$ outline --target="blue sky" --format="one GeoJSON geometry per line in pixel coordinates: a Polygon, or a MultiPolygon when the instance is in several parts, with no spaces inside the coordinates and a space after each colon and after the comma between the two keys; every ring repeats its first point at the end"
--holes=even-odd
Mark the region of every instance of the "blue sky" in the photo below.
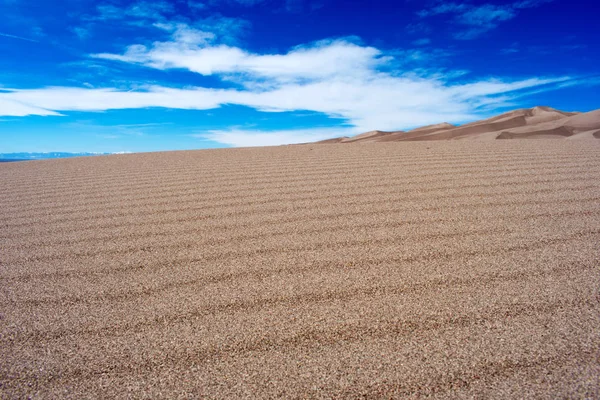
{"type": "Polygon", "coordinates": [[[3,23],[0,28],[0,152],[130,152],[279,144],[318,140],[376,129],[396,130],[442,122],[463,123],[514,108],[544,105],[571,111],[588,111],[600,107],[599,87],[600,79],[600,29],[596,28],[600,5],[578,0],[457,1],[381,0],[357,1],[309,0],[103,0],[58,0],[52,1],[0,0],[3,23]]]}

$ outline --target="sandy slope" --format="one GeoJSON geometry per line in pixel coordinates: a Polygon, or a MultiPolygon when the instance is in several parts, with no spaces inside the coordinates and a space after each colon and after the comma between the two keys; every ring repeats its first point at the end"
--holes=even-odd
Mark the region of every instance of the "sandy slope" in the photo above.
{"type": "Polygon", "coordinates": [[[378,131],[372,131],[349,138],[339,138],[326,140],[318,143],[338,143],[371,142],[453,140],[479,140],[548,138],[591,139],[600,138],[600,110],[584,113],[572,113],[556,110],[549,107],[535,107],[530,109],[522,109],[509,112],[487,119],[459,126],[455,126],[445,123],[427,126],[407,131],[386,132],[378,131]]]}
{"type": "MultiPolygon", "coordinates": [[[[597,398],[600,394],[600,141],[478,141],[296,146],[130,155],[5,164],[0,169],[0,398],[206,397],[211,398],[397,398],[429,395],[440,398],[597,398]]],[[[569,122],[588,128],[584,115],[569,122]]]]}

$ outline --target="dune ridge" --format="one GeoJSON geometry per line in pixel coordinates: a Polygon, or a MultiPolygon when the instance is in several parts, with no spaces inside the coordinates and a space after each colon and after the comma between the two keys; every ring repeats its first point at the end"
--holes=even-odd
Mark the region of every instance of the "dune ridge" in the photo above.
{"type": "Polygon", "coordinates": [[[596,132],[600,131],[600,110],[584,113],[559,111],[550,107],[539,106],[528,109],[521,109],[508,112],[487,119],[458,126],[446,123],[436,124],[405,131],[395,131],[391,132],[373,131],[347,138],[335,138],[317,142],[322,144],[333,143],[378,142],[411,141],[457,140],[527,139],[547,138],[558,139],[597,139],[600,135],[596,132]]]}

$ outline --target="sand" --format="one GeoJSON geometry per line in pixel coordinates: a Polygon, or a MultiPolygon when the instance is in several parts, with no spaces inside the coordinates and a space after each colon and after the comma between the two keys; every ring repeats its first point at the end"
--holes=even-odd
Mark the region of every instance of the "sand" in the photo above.
{"type": "Polygon", "coordinates": [[[560,141],[518,140],[335,144],[124,155],[0,164],[0,398],[415,398],[598,398],[600,394],[600,146],[599,140],[560,141]]]}
{"type": "Polygon", "coordinates": [[[444,123],[422,127],[406,131],[385,132],[381,131],[372,131],[349,137],[334,138],[318,142],[319,144],[373,142],[467,140],[489,141],[499,139],[567,139],[572,140],[600,138],[600,109],[584,113],[565,112],[548,107],[539,106],[528,109],[521,109],[512,111],[493,117],[459,126],[444,123]]]}

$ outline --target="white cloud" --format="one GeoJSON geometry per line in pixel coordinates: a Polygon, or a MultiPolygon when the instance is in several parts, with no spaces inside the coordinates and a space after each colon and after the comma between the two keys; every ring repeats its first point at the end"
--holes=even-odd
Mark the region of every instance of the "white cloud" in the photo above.
{"type": "MultiPolygon", "coordinates": [[[[199,88],[195,89],[175,89],[160,87],[149,87],[143,91],[124,91],[116,89],[100,89],[56,87],[49,88],[17,90],[6,89],[4,94],[0,92],[0,100],[29,107],[33,110],[43,110],[39,112],[32,111],[28,115],[52,115],[50,110],[55,111],[102,111],[116,109],[132,109],[154,107],[159,107],[179,109],[209,109],[218,107],[228,99],[223,96],[224,91],[199,88]]],[[[4,109],[0,107],[0,115],[4,115],[4,109]]]]}
{"type": "Polygon", "coordinates": [[[431,65],[432,58],[422,51],[403,51],[387,52],[341,39],[323,41],[294,48],[284,54],[256,54],[237,47],[216,44],[214,35],[182,25],[164,25],[158,26],[171,32],[173,38],[167,42],[129,46],[124,54],[104,54],[97,57],[121,62],[141,64],[147,67],[163,70],[177,68],[236,82],[239,89],[215,89],[199,87],[169,88],[156,85],[134,89],[53,87],[34,89],[5,89],[0,92],[0,116],[51,115],[71,111],[98,111],[155,107],[206,110],[229,104],[247,106],[262,111],[311,111],[337,118],[349,128],[266,132],[258,130],[227,129],[208,132],[206,136],[223,143],[238,145],[266,145],[318,140],[337,135],[347,135],[376,129],[395,130],[442,122],[460,123],[477,118],[492,108],[509,104],[530,91],[549,90],[573,81],[568,77],[558,77],[512,80],[496,78],[474,80],[470,82],[455,82],[458,77],[464,80],[465,71],[444,71],[400,68],[425,60],[431,65]]]}
{"type": "Polygon", "coordinates": [[[193,136],[214,141],[231,146],[238,147],[270,146],[290,144],[303,143],[318,141],[335,137],[350,136],[357,132],[353,129],[325,128],[315,128],[313,129],[287,130],[268,131],[235,129],[227,130],[214,130],[203,133],[191,135],[193,136]]]}
{"type": "Polygon", "coordinates": [[[20,102],[15,100],[3,98],[4,93],[0,92],[0,116],[9,116],[20,117],[32,115],[45,116],[59,116],[60,114],[54,111],[32,105],[20,103],[20,102]]]}
{"type": "Polygon", "coordinates": [[[149,47],[138,44],[129,46],[124,54],[96,54],[92,57],[139,64],[158,69],[184,69],[204,75],[223,74],[244,74],[276,81],[293,81],[323,79],[341,75],[346,76],[368,73],[376,67],[389,61],[390,57],[382,57],[381,51],[372,47],[363,47],[345,40],[331,40],[318,42],[308,46],[299,46],[284,54],[253,54],[236,47],[212,44],[215,38],[213,34],[195,29],[183,24],[174,26],[160,24],[161,29],[172,30],[172,40],[165,42],[155,42],[149,47]]]}
{"type": "Polygon", "coordinates": [[[19,110],[18,114],[9,107],[0,107],[0,115],[55,115],[55,111],[95,111],[157,107],[180,109],[212,109],[224,104],[234,104],[252,107],[262,111],[283,111],[306,110],[322,113],[345,120],[353,126],[355,131],[400,129],[444,121],[451,122],[460,122],[476,118],[478,108],[502,100],[511,98],[511,93],[520,90],[565,82],[567,78],[543,79],[531,79],[513,82],[494,80],[452,85],[438,79],[419,78],[414,76],[398,77],[375,73],[371,77],[354,78],[342,77],[319,82],[286,84],[274,89],[264,91],[196,88],[177,89],[154,86],[142,91],[124,91],[116,89],[99,89],[55,87],[30,90],[8,90],[0,94],[1,104],[11,104],[19,110]]]}

